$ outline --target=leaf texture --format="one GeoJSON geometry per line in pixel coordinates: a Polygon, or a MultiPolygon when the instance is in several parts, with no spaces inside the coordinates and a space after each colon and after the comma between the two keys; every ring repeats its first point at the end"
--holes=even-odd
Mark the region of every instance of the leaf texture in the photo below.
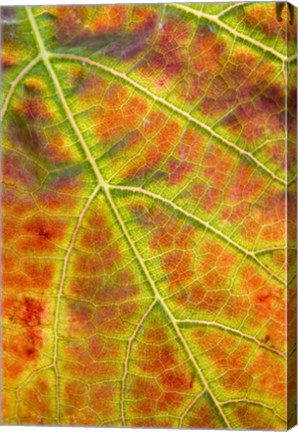
{"type": "Polygon", "coordinates": [[[3,424],[26,424],[251,429],[284,429],[295,424],[296,210],[296,16],[289,4],[260,3],[177,4],[143,5],[28,7],[2,8],[2,64],[3,270],[3,424]]]}

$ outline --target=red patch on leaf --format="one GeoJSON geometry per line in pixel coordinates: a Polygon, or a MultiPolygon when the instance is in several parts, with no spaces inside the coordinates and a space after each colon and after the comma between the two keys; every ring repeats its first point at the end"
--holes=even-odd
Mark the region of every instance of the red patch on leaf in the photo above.
{"type": "Polygon", "coordinates": [[[24,222],[22,229],[22,233],[24,237],[20,239],[19,244],[21,249],[25,252],[34,250],[37,251],[50,252],[55,250],[57,246],[54,244],[60,243],[63,241],[66,230],[66,226],[65,222],[58,218],[48,217],[39,215],[35,215],[28,220],[24,222]]]}
{"type": "Polygon", "coordinates": [[[196,169],[195,165],[188,162],[183,162],[173,159],[168,162],[168,167],[169,177],[168,181],[169,185],[176,185],[180,184],[186,180],[187,180],[187,174],[193,173],[192,172],[196,169]]]}
{"type": "Polygon", "coordinates": [[[186,65],[187,58],[182,47],[188,35],[188,28],[184,23],[179,21],[174,18],[172,18],[164,23],[159,23],[162,27],[158,33],[157,41],[154,44],[151,51],[142,64],[140,68],[141,73],[147,77],[150,77],[153,73],[156,74],[156,70],[160,71],[162,78],[159,77],[156,83],[158,86],[163,87],[166,82],[180,74],[186,65]]]}
{"type": "Polygon", "coordinates": [[[24,100],[18,105],[17,105],[15,109],[16,113],[22,117],[27,121],[31,121],[44,122],[49,121],[52,117],[47,105],[40,97],[34,97],[29,98],[29,97],[24,100]]]}
{"type": "Polygon", "coordinates": [[[38,179],[41,172],[40,168],[36,165],[28,161],[16,154],[9,154],[5,153],[2,158],[3,176],[3,182],[8,185],[11,185],[22,188],[35,189],[38,182],[38,179]]]}
{"type": "Polygon", "coordinates": [[[181,392],[185,391],[186,392],[193,387],[194,378],[189,371],[181,368],[176,368],[169,370],[165,371],[161,376],[161,383],[164,388],[168,391],[181,392]]]}

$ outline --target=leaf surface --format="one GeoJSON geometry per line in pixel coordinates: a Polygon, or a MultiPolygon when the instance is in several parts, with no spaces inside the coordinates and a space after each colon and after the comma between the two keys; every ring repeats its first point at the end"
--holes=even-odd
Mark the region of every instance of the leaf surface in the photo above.
{"type": "Polygon", "coordinates": [[[287,307],[295,317],[296,177],[296,60],[295,27],[288,7],[277,10],[274,3],[226,4],[189,4],[16,8],[2,8],[3,50],[2,156],[3,168],[4,293],[3,297],[4,381],[3,422],[10,424],[38,424],[253,429],[283,429],[294,421],[294,378],[287,383],[289,357],[294,358],[295,335],[288,331],[287,307]]]}

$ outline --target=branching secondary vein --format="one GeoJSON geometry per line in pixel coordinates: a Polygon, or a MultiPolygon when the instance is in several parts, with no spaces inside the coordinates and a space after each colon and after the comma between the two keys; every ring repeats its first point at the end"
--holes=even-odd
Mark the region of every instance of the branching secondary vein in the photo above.
{"type": "Polygon", "coordinates": [[[250,45],[255,46],[263,51],[271,53],[274,56],[284,62],[295,60],[296,56],[289,58],[270,47],[232,28],[221,20],[220,21],[219,16],[213,16],[208,14],[201,11],[196,10],[188,6],[181,4],[172,4],[168,6],[170,6],[177,9],[182,10],[187,13],[194,15],[199,18],[204,18],[214,23],[219,27],[225,30],[231,34],[235,37],[239,38],[249,43],[250,45]]]}
{"type": "Polygon", "coordinates": [[[193,354],[178,325],[174,317],[166,304],[160,294],[145,264],[128,232],[124,223],[111,195],[109,187],[105,182],[96,164],[91,155],[87,145],[75,121],[69,108],[57,77],[49,60],[48,54],[45,48],[34,17],[30,7],[27,7],[26,10],[44,63],[52,79],[66,114],[73,128],[76,133],[88,160],[93,168],[94,172],[98,179],[99,185],[102,189],[108,203],[112,210],[127,241],[131,247],[149,283],[156,297],[164,309],[176,332],[178,338],[181,342],[190,360],[205,388],[206,388],[225,423],[228,428],[231,429],[230,423],[218,401],[210,388],[208,383],[193,355],[193,354]]]}
{"type": "Polygon", "coordinates": [[[113,189],[133,192],[141,194],[146,195],[154,199],[161,201],[168,206],[170,206],[181,213],[190,218],[196,221],[214,233],[218,236],[222,238],[234,247],[239,250],[246,255],[250,257],[272,277],[284,285],[285,281],[273,272],[257,257],[255,252],[248,250],[244,248],[238,243],[234,241],[229,237],[214,227],[208,222],[191,213],[164,197],[155,193],[142,188],[136,187],[125,186],[115,185],[109,185],[109,188],[113,189]]]}
{"type": "Polygon", "coordinates": [[[199,120],[183,110],[177,107],[163,98],[156,95],[149,90],[132,79],[125,74],[117,71],[114,69],[85,57],[83,57],[71,54],[62,54],[48,53],[49,57],[63,58],[66,59],[75,60],[86,63],[101,69],[129,83],[130,85],[144,93],[152,99],[158,102],[185,118],[190,122],[196,124],[203,129],[209,132],[209,134],[229,147],[233,148],[238,153],[247,158],[268,174],[279,183],[286,184],[286,181],[274,173],[249,152],[240,148],[235,144],[216,132],[209,126],[199,120]]]}
{"type": "MultiPolygon", "coordinates": [[[[125,425],[124,403],[125,395],[125,384],[128,371],[128,363],[133,342],[139,329],[157,302],[161,305],[175,331],[176,335],[183,347],[203,386],[203,391],[197,395],[193,402],[194,404],[204,392],[208,392],[223,420],[227,428],[232,428],[222,406],[224,403],[218,400],[212,390],[191,349],[181,330],[179,324],[191,321],[183,320],[177,320],[160,293],[155,282],[150,273],[145,262],[136,246],[114,201],[113,190],[122,189],[132,192],[139,192],[160,200],[185,213],[185,211],[169,200],[142,189],[109,185],[104,179],[75,120],[65,97],[60,83],[50,61],[50,57],[57,57],[83,61],[121,78],[148,95],[155,100],[164,104],[174,111],[205,128],[214,136],[239,152],[247,156],[261,168],[278,181],[284,184],[284,180],[277,176],[253,156],[219,135],[207,126],[165,100],[155,95],[142,86],[136,83],[124,74],[86,58],[72,55],[48,53],[45,47],[32,11],[27,7],[27,13],[40,53],[23,71],[13,84],[6,100],[4,113],[16,86],[22,78],[38,61],[42,60],[52,80],[68,120],[72,127],[79,141],[87,159],[97,178],[98,182],[80,214],[65,257],[57,300],[54,329],[54,357],[53,364],[56,374],[57,417],[59,421],[59,377],[57,365],[58,355],[58,327],[60,300],[62,294],[70,255],[74,245],[85,214],[100,188],[122,232],[150,285],[155,298],[143,315],[129,339],[128,343],[122,380],[121,401],[121,412],[123,425],[125,425]]],[[[197,220],[216,233],[250,257],[269,274],[280,282],[285,283],[282,279],[275,275],[255,256],[254,252],[246,250],[206,222],[187,212],[187,216],[197,220]]],[[[282,355],[279,351],[272,349],[255,338],[234,329],[229,329],[244,337],[252,340],[263,348],[268,349],[282,355]]],[[[198,323],[226,327],[214,322],[195,321],[198,323]]],[[[180,7],[179,4],[173,7],[180,7]]]]}

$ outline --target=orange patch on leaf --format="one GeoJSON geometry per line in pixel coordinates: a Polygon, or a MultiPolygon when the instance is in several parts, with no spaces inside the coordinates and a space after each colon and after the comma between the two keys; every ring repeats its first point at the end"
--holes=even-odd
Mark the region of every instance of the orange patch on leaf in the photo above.
{"type": "Polygon", "coordinates": [[[96,33],[103,34],[111,34],[116,33],[122,30],[126,22],[127,14],[127,8],[122,5],[110,5],[106,6],[104,5],[100,8],[100,12],[96,18],[90,22],[91,28],[95,30],[96,33]]]}
{"type": "Polygon", "coordinates": [[[134,401],[134,406],[132,410],[135,415],[140,415],[144,416],[144,412],[148,416],[156,414],[156,412],[169,412],[182,406],[186,399],[186,395],[175,391],[168,391],[164,389],[155,381],[143,380],[140,378],[134,378],[131,391],[135,400],[134,401]]]}
{"type": "Polygon", "coordinates": [[[119,344],[117,342],[108,339],[99,335],[97,335],[90,338],[89,344],[88,348],[93,359],[98,361],[103,360],[109,361],[110,360],[120,359],[121,351],[119,344]]]}
{"type": "Polygon", "coordinates": [[[13,336],[12,340],[5,341],[3,346],[6,353],[13,356],[12,358],[5,360],[4,369],[5,377],[9,380],[13,380],[21,375],[28,367],[28,363],[32,363],[37,361],[39,357],[41,348],[45,345],[44,334],[40,328],[36,327],[37,328],[28,328],[13,336]]]}
{"type": "Polygon", "coordinates": [[[178,251],[167,254],[163,261],[163,266],[164,270],[168,273],[169,280],[171,285],[176,286],[180,286],[184,283],[188,281],[194,276],[193,261],[193,256],[191,252],[187,251],[178,251]]]}
{"type": "Polygon", "coordinates": [[[222,380],[222,384],[224,388],[230,391],[240,391],[238,390],[248,391],[253,381],[253,377],[248,373],[241,369],[231,369],[233,370],[228,370],[224,375],[222,380]]]}
{"type": "Polygon", "coordinates": [[[34,388],[31,388],[25,391],[24,400],[30,401],[34,401],[34,409],[31,411],[29,410],[27,405],[21,406],[20,411],[20,418],[25,418],[22,416],[28,416],[32,415],[32,419],[31,423],[34,424],[34,423],[39,424],[47,423],[47,421],[41,419],[44,418],[50,418],[55,416],[54,411],[53,403],[49,399],[49,395],[50,387],[48,382],[44,379],[39,378],[35,384],[34,382],[34,388]]]}
{"type": "Polygon", "coordinates": [[[132,96],[128,98],[128,94],[125,88],[117,84],[113,85],[108,87],[103,105],[93,111],[93,118],[96,125],[96,130],[102,141],[102,142],[107,144],[112,141],[113,142],[122,138],[128,133],[134,130],[141,123],[142,119],[146,114],[148,107],[147,101],[137,96],[132,96]]]}
{"type": "Polygon", "coordinates": [[[42,288],[42,290],[49,290],[52,286],[54,276],[55,272],[55,268],[54,264],[42,261],[41,260],[37,261],[28,260],[24,262],[23,267],[24,271],[30,280],[30,288],[34,289],[38,288],[42,288]]]}
{"type": "Polygon", "coordinates": [[[124,170],[123,176],[126,178],[134,178],[146,175],[159,165],[167,156],[168,152],[175,148],[179,139],[181,126],[174,120],[168,120],[164,114],[155,111],[147,116],[146,120],[140,130],[147,139],[145,147],[144,145],[140,152],[129,167],[124,170]]]}
{"type": "Polygon", "coordinates": [[[63,393],[65,400],[66,404],[74,407],[77,409],[81,409],[85,407],[86,405],[86,400],[88,400],[89,394],[89,390],[87,385],[86,384],[79,381],[72,381],[65,384],[63,393]]]}
{"type": "Polygon", "coordinates": [[[102,383],[92,387],[90,394],[90,408],[95,409],[96,413],[106,419],[113,419],[117,417],[117,406],[115,402],[117,399],[119,393],[119,389],[117,383],[102,383]]]}
{"type": "Polygon", "coordinates": [[[234,157],[226,152],[224,152],[222,148],[217,145],[211,145],[206,152],[203,158],[202,165],[202,172],[205,177],[207,182],[211,184],[214,188],[224,187],[231,175],[231,171],[235,162],[234,157]]]}
{"type": "MultiPolygon", "coordinates": [[[[200,309],[211,313],[220,311],[223,305],[225,304],[227,295],[224,291],[217,291],[209,289],[209,286],[205,287],[195,284],[192,286],[183,293],[183,297],[180,294],[179,298],[179,302],[182,302],[184,296],[184,302],[191,302],[191,304],[197,305],[200,309]]],[[[218,285],[219,288],[222,285],[218,285]]]]}
{"type": "Polygon", "coordinates": [[[80,240],[80,244],[81,244],[83,248],[87,248],[87,250],[95,250],[101,252],[101,248],[107,247],[113,238],[113,234],[109,226],[106,218],[103,215],[95,214],[88,218],[88,230],[85,231],[80,240]]]}
{"type": "MultiPolygon", "coordinates": [[[[252,8],[247,9],[244,17],[244,21],[248,28],[256,28],[262,32],[263,32],[266,37],[274,39],[278,34],[284,40],[286,36],[288,19],[284,12],[283,16],[280,21],[278,21],[275,8],[275,4],[271,3],[265,8],[264,8],[257,4],[254,4],[252,8]]],[[[287,10],[287,4],[285,8],[287,10]]]]}
{"type": "Polygon", "coordinates": [[[175,247],[183,250],[191,247],[195,233],[195,228],[190,225],[182,225],[179,220],[172,221],[167,214],[156,209],[150,212],[150,220],[153,226],[158,226],[152,237],[150,244],[154,249],[158,249],[162,250],[169,249],[175,247]]]}
{"type": "Polygon", "coordinates": [[[234,265],[236,261],[236,255],[229,251],[225,249],[222,245],[214,243],[206,242],[203,246],[202,250],[203,254],[200,260],[200,267],[202,274],[202,279],[206,287],[213,289],[222,289],[227,287],[230,283],[230,275],[234,265]]]}
{"type": "Polygon", "coordinates": [[[260,394],[264,394],[270,397],[274,396],[278,400],[282,400],[284,396],[286,389],[286,367],[281,365],[280,362],[276,362],[274,361],[271,353],[265,352],[263,351],[258,354],[253,362],[249,366],[247,369],[248,373],[255,377],[254,384],[255,390],[260,394]]]}
{"type": "Polygon", "coordinates": [[[254,167],[244,163],[237,169],[235,174],[232,178],[230,185],[227,191],[226,195],[231,203],[235,204],[244,201],[249,202],[253,202],[260,193],[264,187],[265,183],[265,179],[257,172],[256,172],[254,167]]]}

